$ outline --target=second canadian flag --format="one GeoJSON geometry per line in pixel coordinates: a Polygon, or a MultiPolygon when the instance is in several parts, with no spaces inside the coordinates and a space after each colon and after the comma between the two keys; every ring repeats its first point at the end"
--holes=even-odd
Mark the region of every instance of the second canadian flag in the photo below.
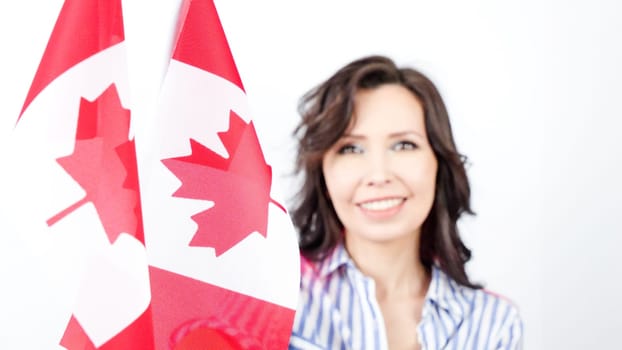
{"type": "Polygon", "coordinates": [[[150,263],[151,301],[156,346],[167,341],[188,349],[201,343],[222,342],[241,349],[286,349],[297,303],[299,272],[299,263],[296,236],[288,215],[282,205],[272,194],[272,172],[263,155],[260,141],[251,120],[247,99],[213,1],[209,0],[187,0],[183,3],[178,25],[179,31],[161,93],[156,120],[136,138],[155,146],[138,161],[147,169],[141,185],[143,195],[146,241],[150,263]]]}

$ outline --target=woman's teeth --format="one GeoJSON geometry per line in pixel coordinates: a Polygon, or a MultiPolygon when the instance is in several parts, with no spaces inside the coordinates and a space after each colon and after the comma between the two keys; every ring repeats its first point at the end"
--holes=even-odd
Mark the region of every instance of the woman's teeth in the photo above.
{"type": "Polygon", "coordinates": [[[386,210],[397,206],[403,202],[403,198],[397,198],[393,199],[388,199],[376,201],[374,201],[362,203],[360,205],[363,209],[370,210],[378,211],[382,210],[386,210]]]}

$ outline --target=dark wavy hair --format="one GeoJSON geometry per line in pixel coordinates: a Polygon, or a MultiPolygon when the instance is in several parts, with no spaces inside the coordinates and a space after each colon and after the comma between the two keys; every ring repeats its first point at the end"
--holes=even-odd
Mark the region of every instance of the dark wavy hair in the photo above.
{"type": "Polygon", "coordinates": [[[428,271],[434,263],[459,284],[473,288],[481,288],[469,281],[464,265],[471,258],[471,252],[460,239],[457,226],[458,219],[464,213],[474,214],[470,207],[470,188],[465,168],[466,157],[458,153],[453,137],[447,110],[435,85],[423,74],[415,69],[398,67],[391,59],[381,56],[369,56],[354,61],[346,65],[327,80],[311,90],[300,99],[298,109],[302,119],[294,131],[294,135],[298,141],[296,171],[302,182],[291,212],[293,222],[298,230],[301,254],[311,260],[322,260],[342,240],[343,225],[336,214],[328,194],[322,169],[322,160],[327,150],[340,139],[348,127],[354,122],[353,109],[355,94],[362,89],[373,89],[385,84],[398,84],[406,88],[415,95],[423,106],[427,136],[438,162],[435,197],[431,211],[422,225],[420,241],[420,260],[428,271]]]}

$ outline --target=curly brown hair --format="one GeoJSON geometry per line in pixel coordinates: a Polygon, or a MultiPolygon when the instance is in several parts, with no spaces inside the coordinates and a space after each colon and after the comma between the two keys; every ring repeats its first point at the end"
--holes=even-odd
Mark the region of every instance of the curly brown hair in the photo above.
{"type": "Polygon", "coordinates": [[[300,100],[298,109],[302,119],[293,134],[298,140],[296,173],[301,175],[302,185],[296,196],[294,206],[291,212],[293,222],[299,233],[299,243],[302,255],[311,260],[321,260],[342,240],[343,225],[336,214],[328,194],[322,170],[322,159],[329,148],[340,139],[348,127],[354,122],[353,109],[355,95],[359,89],[372,89],[384,84],[399,84],[413,93],[423,106],[427,136],[438,162],[435,197],[432,209],[422,225],[419,251],[422,264],[429,270],[434,263],[461,285],[476,288],[481,287],[470,282],[464,266],[471,256],[471,252],[460,239],[457,226],[458,219],[464,213],[474,214],[470,207],[470,188],[465,168],[466,157],[458,153],[452,134],[448,113],[439,92],[430,79],[416,69],[399,67],[390,59],[383,56],[369,56],[351,62],[336,72],[333,76],[304,95],[300,100]]]}

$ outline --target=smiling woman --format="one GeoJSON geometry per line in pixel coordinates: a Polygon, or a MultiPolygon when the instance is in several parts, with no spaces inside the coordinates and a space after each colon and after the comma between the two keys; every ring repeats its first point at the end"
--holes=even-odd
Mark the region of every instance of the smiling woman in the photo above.
{"type": "Polygon", "coordinates": [[[388,57],[374,56],[359,59],[347,65],[302,98],[300,108],[302,119],[295,133],[299,140],[297,167],[304,181],[291,215],[299,231],[302,265],[301,296],[290,344],[291,349],[458,349],[521,348],[522,323],[516,308],[508,301],[485,291],[470,281],[464,267],[471,254],[458,236],[457,221],[463,213],[472,213],[469,202],[470,190],[462,156],[456,149],[446,108],[434,84],[416,69],[398,67],[388,57]]]}

